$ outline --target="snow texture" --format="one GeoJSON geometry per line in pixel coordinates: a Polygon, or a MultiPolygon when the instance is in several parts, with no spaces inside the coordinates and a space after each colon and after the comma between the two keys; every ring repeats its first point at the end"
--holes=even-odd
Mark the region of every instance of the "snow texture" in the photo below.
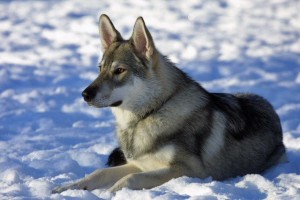
{"type": "Polygon", "coordinates": [[[247,0],[239,1],[229,0],[141,1],[129,0],[111,1],[107,0],[97,1],[88,0],[56,1],[12,1],[2,0],[0,4],[0,193],[0,199],[155,199],[159,200],[178,199],[300,199],[300,11],[300,2],[296,0],[247,0]],[[183,70],[209,90],[215,92],[250,92],[262,95],[271,102],[280,116],[284,132],[284,142],[287,148],[287,155],[289,162],[275,166],[261,175],[252,174],[223,181],[213,181],[209,178],[204,180],[186,177],[174,179],[158,187],[148,190],[134,191],[125,188],[114,194],[101,190],[87,191],[71,190],[58,194],[51,194],[51,189],[63,183],[68,183],[83,177],[98,168],[103,168],[110,151],[117,146],[114,128],[114,118],[109,109],[97,109],[90,107],[83,102],[81,92],[97,75],[97,64],[102,54],[101,50],[97,24],[98,18],[101,13],[108,13],[117,28],[125,37],[129,37],[135,20],[138,16],[143,16],[160,51],[165,54],[183,70]]]}

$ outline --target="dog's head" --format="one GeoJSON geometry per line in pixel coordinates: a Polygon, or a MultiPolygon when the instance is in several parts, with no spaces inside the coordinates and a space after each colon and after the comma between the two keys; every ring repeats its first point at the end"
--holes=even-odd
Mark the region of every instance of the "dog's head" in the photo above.
{"type": "Polygon", "coordinates": [[[102,47],[104,53],[100,64],[99,65],[99,75],[82,93],[84,100],[90,105],[97,107],[107,107],[111,106],[115,107],[119,106],[125,108],[129,108],[133,106],[141,106],[149,99],[157,98],[155,96],[159,95],[159,85],[153,80],[155,68],[153,69],[157,54],[152,38],[148,30],[142,17],[137,18],[134,26],[132,35],[129,40],[124,40],[120,34],[115,28],[108,16],[104,15],[100,15],[99,24],[99,30],[102,47]]]}

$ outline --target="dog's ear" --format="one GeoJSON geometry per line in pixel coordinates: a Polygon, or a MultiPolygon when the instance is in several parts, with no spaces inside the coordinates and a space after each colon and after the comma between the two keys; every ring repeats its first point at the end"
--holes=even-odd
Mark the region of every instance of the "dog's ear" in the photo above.
{"type": "Polygon", "coordinates": [[[141,56],[147,59],[150,59],[153,54],[155,46],[151,35],[146,26],[144,21],[142,17],[138,17],[136,21],[134,26],[133,31],[131,38],[131,41],[137,53],[141,56]]]}
{"type": "Polygon", "coordinates": [[[115,28],[113,24],[107,15],[103,14],[102,14],[99,19],[99,31],[100,37],[102,44],[102,48],[104,51],[107,50],[112,43],[117,41],[121,41],[123,40],[121,35],[120,34],[115,28]]]}

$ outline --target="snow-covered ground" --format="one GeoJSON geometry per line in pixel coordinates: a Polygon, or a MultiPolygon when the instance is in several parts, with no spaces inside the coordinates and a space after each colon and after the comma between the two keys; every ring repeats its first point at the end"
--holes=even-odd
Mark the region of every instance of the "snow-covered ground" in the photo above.
{"type": "Polygon", "coordinates": [[[83,1],[79,0],[65,1],[20,1],[0,1],[0,199],[166,199],[300,199],[300,13],[300,0],[245,0],[241,1],[227,0],[141,1],[131,0],[109,1],[83,1]],[[240,91],[257,93],[265,97],[273,104],[281,118],[289,163],[279,165],[260,175],[252,174],[220,182],[209,179],[202,180],[194,178],[182,177],[150,190],[135,191],[124,189],[113,195],[100,189],[92,192],[75,190],[53,195],[49,194],[53,187],[78,179],[98,168],[104,167],[109,153],[117,144],[114,133],[114,119],[109,109],[98,110],[86,105],[81,98],[81,92],[97,75],[97,63],[101,54],[97,24],[98,16],[102,13],[108,14],[123,35],[129,37],[136,17],[143,16],[155,40],[157,47],[181,68],[210,91],[219,92],[235,92],[240,91]]]}

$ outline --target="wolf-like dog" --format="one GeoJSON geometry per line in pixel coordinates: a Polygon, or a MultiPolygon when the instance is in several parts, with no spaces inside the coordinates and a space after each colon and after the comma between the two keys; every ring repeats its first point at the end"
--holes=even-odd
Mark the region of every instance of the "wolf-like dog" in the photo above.
{"type": "Polygon", "coordinates": [[[84,100],[90,105],[98,108],[111,107],[116,119],[116,131],[121,150],[118,155],[124,154],[123,165],[98,170],[73,184],[56,188],[53,192],[60,192],[70,189],[78,189],[91,190],[105,188],[112,192],[125,188],[136,189],[151,188],[160,185],[174,178],[185,176],[202,178],[211,177],[216,180],[221,180],[247,174],[260,173],[285,159],[285,148],[283,143],[281,123],[271,104],[261,96],[247,93],[228,94],[224,93],[210,93],[179,69],[157,50],[151,35],[142,17],[137,18],[134,26],[132,35],[129,40],[124,40],[107,15],[102,14],[99,20],[99,30],[104,54],[99,65],[100,70],[99,75],[82,93],[84,100]]]}

